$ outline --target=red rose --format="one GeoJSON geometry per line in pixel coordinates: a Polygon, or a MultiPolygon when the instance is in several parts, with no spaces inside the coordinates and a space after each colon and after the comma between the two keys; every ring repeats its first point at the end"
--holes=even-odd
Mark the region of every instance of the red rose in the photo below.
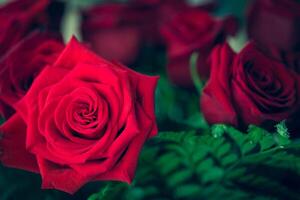
{"type": "Polygon", "coordinates": [[[50,0],[38,0],[40,1],[32,0],[17,0],[4,5],[3,7],[0,7],[0,25],[1,23],[0,32],[0,57],[11,48],[15,44],[19,41],[30,32],[38,26],[46,24],[46,18],[45,11],[50,0]]]}
{"type": "Polygon", "coordinates": [[[223,19],[217,19],[212,17],[206,11],[197,9],[187,9],[179,14],[163,27],[161,31],[167,43],[168,49],[168,75],[173,82],[179,85],[187,87],[193,86],[190,73],[189,62],[190,57],[193,52],[198,52],[199,54],[197,67],[201,76],[205,78],[209,76],[209,67],[206,60],[212,48],[217,44],[224,41],[227,35],[234,34],[236,31],[236,25],[234,20],[230,17],[223,19]]]}
{"type": "Polygon", "coordinates": [[[83,19],[81,27],[83,35],[83,39],[100,55],[110,60],[117,60],[131,65],[137,59],[140,49],[144,43],[153,45],[164,44],[158,28],[182,9],[191,7],[182,0],[170,1],[154,0],[134,0],[124,4],[104,4],[93,7],[83,12],[83,19]]]}
{"type": "Polygon", "coordinates": [[[242,128],[249,124],[254,124],[258,125],[267,124],[270,122],[277,122],[289,118],[299,107],[300,102],[299,99],[299,77],[289,70],[281,63],[271,59],[260,52],[253,43],[249,43],[239,54],[235,54],[227,44],[217,46],[213,51],[211,55],[211,76],[203,90],[201,101],[201,108],[206,119],[210,123],[228,123],[242,128]]]}
{"type": "Polygon", "coordinates": [[[43,179],[42,188],[54,188],[73,193],[88,181],[105,180],[116,180],[130,182],[133,178],[139,153],[145,140],[157,134],[154,111],[154,92],[158,78],[139,74],[119,64],[106,61],[91,52],[73,38],[53,65],[47,66],[35,80],[25,97],[17,104],[17,113],[1,126],[3,138],[0,142],[3,152],[1,160],[5,165],[40,173],[43,179]]]}
{"type": "Polygon", "coordinates": [[[248,13],[248,33],[250,38],[252,38],[262,46],[273,45],[282,50],[289,51],[299,49],[300,43],[300,3],[295,0],[255,0],[251,6],[248,13]]]}
{"type": "Polygon", "coordinates": [[[145,18],[149,13],[150,10],[139,9],[125,4],[106,4],[91,8],[83,13],[83,22],[82,27],[83,39],[88,42],[97,53],[107,59],[112,60],[116,60],[125,63],[130,64],[134,62],[139,52],[139,51],[143,37],[141,29],[145,26],[146,22],[145,18]]]}
{"type": "MultiPolygon", "coordinates": [[[[184,0],[133,0],[129,2],[131,2],[133,6],[137,7],[141,9],[151,11],[148,15],[147,21],[144,20],[144,25],[146,22],[146,26],[144,27],[143,34],[146,40],[152,42],[152,43],[165,44],[164,38],[162,38],[160,32],[160,28],[168,21],[172,19],[177,15],[183,10],[192,9],[198,9],[205,10],[209,11],[214,9],[217,4],[215,0],[209,0],[193,6],[188,3],[184,0]]],[[[144,12],[142,16],[147,16],[144,12]]]]}
{"type": "Polygon", "coordinates": [[[31,84],[35,78],[43,68],[47,65],[51,65],[56,59],[59,54],[62,50],[64,46],[61,41],[48,34],[44,33],[38,33],[36,32],[31,34],[26,38],[13,47],[0,61],[0,89],[1,93],[0,100],[0,108],[1,106],[0,112],[7,118],[12,112],[15,103],[19,100],[25,95],[31,84]]]}

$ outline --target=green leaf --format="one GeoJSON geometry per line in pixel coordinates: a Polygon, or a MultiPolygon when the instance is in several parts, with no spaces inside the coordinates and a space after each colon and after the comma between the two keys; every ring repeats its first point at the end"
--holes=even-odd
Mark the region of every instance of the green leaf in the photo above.
{"type": "Polygon", "coordinates": [[[208,170],[203,175],[202,180],[204,183],[216,181],[222,180],[220,179],[222,178],[224,174],[224,170],[221,168],[217,167],[213,167],[208,170]]]}
{"type": "Polygon", "coordinates": [[[187,179],[191,178],[193,174],[192,170],[187,170],[189,169],[185,170],[179,171],[175,173],[171,176],[169,176],[167,182],[168,180],[168,185],[171,187],[173,187],[181,183],[186,181],[187,179]]]}
{"type": "Polygon", "coordinates": [[[199,192],[200,186],[196,184],[186,184],[188,185],[183,185],[178,187],[176,191],[175,189],[175,193],[174,196],[177,198],[183,198],[197,196],[197,195],[199,192]]]}
{"type": "Polygon", "coordinates": [[[225,154],[229,154],[228,153],[231,149],[231,145],[228,143],[226,143],[222,145],[217,149],[216,154],[218,157],[221,157],[225,155],[225,154]]]}

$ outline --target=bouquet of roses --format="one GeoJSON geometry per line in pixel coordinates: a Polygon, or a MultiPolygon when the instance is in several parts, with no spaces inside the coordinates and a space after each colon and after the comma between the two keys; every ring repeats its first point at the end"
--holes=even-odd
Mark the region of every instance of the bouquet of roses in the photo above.
{"type": "Polygon", "coordinates": [[[298,139],[300,124],[300,2],[293,0],[216,1],[152,0],[129,0],[125,2],[42,0],[13,0],[4,2],[0,8],[0,132],[0,161],[5,167],[0,167],[0,199],[127,199],[257,199],[300,199],[300,143],[298,139]]]}

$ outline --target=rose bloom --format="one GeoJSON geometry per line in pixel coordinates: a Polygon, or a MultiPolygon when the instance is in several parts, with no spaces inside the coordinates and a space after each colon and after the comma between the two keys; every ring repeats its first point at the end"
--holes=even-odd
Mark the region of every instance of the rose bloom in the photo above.
{"type": "MultiPolygon", "coordinates": [[[[192,7],[182,0],[135,0],[131,0],[127,4],[115,3],[108,3],[94,6],[82,12],[83,18],[81,28],[84,41],[88,43],[93,49],[97,53],[107,59],[112,60],[116,60],[127,64],[131,64],[135,62],[143,45],[159,46],[164,44],[164,41],[159,31],[161,26],[167,21],[173,17],[184,8],[188,8],[192,7]]],[[[205,4],[197,7],[212,8],[213,3],[209,2],[209,5],[205,4]]]]}
{"type": "Polygon", "coordinates": [[[161,28],[161,32],[166,41],[168,49],[168,61],[167,72],[172,82],[180,86],[189,87],[194,86],[191,77],[189,65],[190,65],[189,61],[192,53],[195,52],[199,53],[197,64],[197,68],[199,73],[202,78],[208,78],[210,70],[206,59],[214,46],[226,40],[226,36],[235,34],[237,27],[235,20],[231,17],[226,17],[222,19],[215,18],[206,11],[197,9],[185,9],[161,28]]]}
{"type": "Polygon", "coordinates": [[[12,47],[12,48],[0,61],[0,89],[1,93],[0,98],[0,114],[6,118],[7,118],[12,114],[14,106],[26,93],[34,79],[45,66],[53,63],[56,59],[62,50],[64,46],[60,38],[48,33],[33,32],[21,41],[12,47]]]}
{"type": "Polygon", "coordinates": [[[83,38],[93,49],[97,53],[107,59],[112,60],[116,60],[127,64],[131,64],[135,62],[141,48],[144,43],[149,43],[154,44],[161,43],[161,38],[159,34],[159,23],[165,22],[166,15],[169,16],[179,8],[179,6],[185,5],[184,1],[180,0],[176,0],[171,3],[170,1],[131,1],[127,4],[115,3],[110,3],[97,5],[88,9],[83,12],[82,28],[83,38]]]}
{"type": "Polygon", "coordinates": [[[288,69],[281,63],[266,56],[260,51],[259,51],[254,43],[250,43],[238,54],[234,53],[230,47],[226,44],[216,46],[210,57],[211,69],[211,76],[203,90],[201,101],[201,108],[206,119],[210,124],[219,123],[225,123],[244,128],[249,124],[264,125],[268,126],[280,121],[287,119],[292,116],[299,107],[300,103],[299,98],[299,77],[295,73],[288,69]]]}
{"type": "Polygon", "coordinates": [[[0,8],[0,21],[1,25],[0,30],[0,56],[6,53],[10,48],[33,30],[39,28],[45,28],[48,22],[47,17],[46,11],[48,6],[50,2],[49,0],[38,0],[40,1],[32,0],[16,0],[8,3],[1,7],[0,8]]]}
{"type": "Polygon", "coordinates": [[[106,4],[102,5],[96,6],[88,10],[84,11],[83,16],[82,28],[83,38],[91,47],[95,52],[107,59],[112,60],[116,60],[128,64],[132,64],[137,57],[141,47],[141,43],[143,39],[142,30],[147,22],[148,16],[152,14],[152,11],[147,9],[141,9],[125,4],[106,4]]]}
{"type": "Polygon", "coordinates": [[[165,45],[165,40],[160,33],[160,28],[167,22],[172,19],[184,10],[189,9],[199,9],[208,11],[212,11],[216,6],[217,4],[215,0],[206,1],[196,5],[191,5],[185,0],[131,0],[132,6],[138,8],[143,11],[142,15],[138,17],[144,16],[148,16],[147,18],[143,17],[144,19],[142,23],[143,25],[142,33],[145,40],[150,43],[165,45]],[[148,11],[148,15],[145,15],[145,10],[148,11]]]}
{"type": "Polygon", "coordinates": [[[157,134],[157,129],[154,112],[154,93],[158,78],[139,74],[117,63],[111,63],[99,57],[83,46],[73,38],[53,64],[46,66],[35,80],[25,96],[16,105],[17,112],[7,121],[0,128],[3,134],[0,145],[3,150],[1,160],[4,165],[40,173],[42,177],[42,187],[58,189],[72,194],[88,181],[104,180],[116,180],[130,183],[133,178],[140,150],[147,139],[157,134]]]}
{"type": "Polygon", "coordinates": [[[269,45],[273,45],[282,50],[289,51],[293,50],[293,51],[297,50],[300,51],[300,27],[300,2],[293,0],[255,0],[250,7],[248,11],[248,33],[249,37],[253,39],[258,43],[263,46],[269,45]]]}
{"type": "Polygon", "coordinates": [[[261,49],[267,55],[279,61],[284,63],[287,67],[295,71],[299,74],[300,72],[300,37],[299,39],[300,31],[300,2],[293,0],[257,0],[252,3],[248,12],[248,19],[247,23],[248,33],[249,37],[256,41],[261,49]]]}

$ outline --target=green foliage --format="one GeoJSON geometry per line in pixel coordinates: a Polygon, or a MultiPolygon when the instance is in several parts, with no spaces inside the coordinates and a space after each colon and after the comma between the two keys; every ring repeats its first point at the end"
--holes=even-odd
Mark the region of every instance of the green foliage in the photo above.
{"type": "Polygon", "coordinates": [[[172,199],[279,199],[300,199],[300,141],[295,141],[291,142],[286,134],[282,134],[284,129],[286,133],[288,133],[283,122],[277,125],[277,133],[270,133],[265,130],[253,125],[249,126],[248,132],[244,133],[230,126],[224,125],[214,125],[208,133],[199,134],[195,131],[175,132],[163,132],[157,137],[149,141],[142,152],[134,183],[128,187],[121,183],[110,183],[98,193],[93,194],[90,200],[123,199],[129,200],[172,199]],[[107,190],[111,195],[106,196],[107,190]]]}
{"type": "Polygon", "coordinates": [[[199,96],[195,90],[185,90],[177,87],[171,84],[165,75],[161,75],[159,81],[158,86],[156,92],[156,114],[159,127],[161,131],[169,131],[171,126],[173,130],[187,130],[191,128],[207,130],[208,126],[204,118],[200,112],[199,100],[199,96]]]}

